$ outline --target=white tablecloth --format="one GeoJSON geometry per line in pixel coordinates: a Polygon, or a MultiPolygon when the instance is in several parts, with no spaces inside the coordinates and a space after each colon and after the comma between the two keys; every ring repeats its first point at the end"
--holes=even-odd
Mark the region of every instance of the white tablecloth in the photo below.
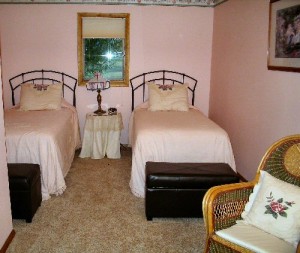
{"type": "Polygon", "coordinates": [[[79,157],[83,158],[90,157],[93,159],[101,159],[105,157],[105,154],[109,158],[113,159],[117,159],[121,157],[120,150],[120,135],[123,128],[122,115],[119,113],[115,115],[105,115],[99,116],[89,112],[86,116],[86,120],[85,124],[84,133],[81,152],[79,157]]]}

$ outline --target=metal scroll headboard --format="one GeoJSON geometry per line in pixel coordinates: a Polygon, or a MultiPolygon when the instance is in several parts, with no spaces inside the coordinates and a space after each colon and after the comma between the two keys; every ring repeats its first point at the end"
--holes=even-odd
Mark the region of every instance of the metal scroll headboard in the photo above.
{"type": "Polygon", "coordinates": [[[71,93],[70,94],[73,106],[76,106],[76,94],[75,94],[77,83],[77,79],[65,73],[51,70],[45,70],[37,70],[25,72],[17,75],[9,79],[12,95],[12,104],[14,105],[16,104],[15,99],[15,91],[20,88],[22,84],[26,83],[41,84],[45,84],[49,85],[58,83],[62,83],[63,94],[64,98],[67,91],[71,93]]]}
{"type": "Polygon", "coordinates": [[[141,88],[142,92],[141,97],[142,97],[141,102],[144,102],[146,98],[146,84],[149,82],[155,82],[155,83],[159,82],[159,84],[188,84],[188,90],[190,91],[191,97],[191,104],[194,105],[195,95],[195,90],[198,81],[194,78],[186,74],[174,71],[164,70],[159,70],[155,71],[152,71],[140,74],[130,79],[130,83],[132,90],[132,105],[131,107],[132,111],[134,110],[136,101],[136,94],[141,88]]]}

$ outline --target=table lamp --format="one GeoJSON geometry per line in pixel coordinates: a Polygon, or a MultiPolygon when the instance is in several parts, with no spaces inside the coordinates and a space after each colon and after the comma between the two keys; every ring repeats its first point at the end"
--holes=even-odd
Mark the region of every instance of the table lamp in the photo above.
{"type": "Polygon", "coordinates": [[[103,77],[100,72],[96,72],[94,75],[94,77],[87,82],[86,86],[87,90],[96,91],[98,92],[97,98],[98,108],[94,113],[98,115],[102,115],[106,113],[106,111],[101,108],[102,97],[101,96],[101,90],[105,90],[110,88],[110,82],[103,77]]]}

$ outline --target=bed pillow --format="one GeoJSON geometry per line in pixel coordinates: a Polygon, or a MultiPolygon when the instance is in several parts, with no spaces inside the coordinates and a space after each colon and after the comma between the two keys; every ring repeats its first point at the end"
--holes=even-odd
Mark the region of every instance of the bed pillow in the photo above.
{"type": "Polygon", "coordinates": [[[189,107],[188,102],[188,85],[184,84],[166,85],[158,85],[154,83],[148,83],[149,99],[149,111],[166,111],[170,110],[179,111],[188,111],[189,107]]]}
{"type": "Polygon", "coordinates": [[[244,222],[259,228],[292,244],[296,247],[298,242],[300,239],[300,187],[285,182],[274,177],[265,171],[261,171],[260,185],[255,197],[252,200],[253,202],[249,209],[242,213],[242,217],[244,222]]]}
{"type": "Polygon", "coordinates": [[[20,104],[20,110],[26,111],[33,110],[56,110],[61,108],[62,94],[62,83],[57,84],[45,85],[36,85],[27,83],[21,85],[20,104]]]}

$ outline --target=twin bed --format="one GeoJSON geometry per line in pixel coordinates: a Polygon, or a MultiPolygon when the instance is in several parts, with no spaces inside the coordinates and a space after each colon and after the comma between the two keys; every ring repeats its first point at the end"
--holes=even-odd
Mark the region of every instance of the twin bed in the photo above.
{"type": "Polygon", "coordinates": [[[132,147],[132,167],[130,183],[130,187],[133,194],[138,197],[145,197],[145,165],[147,161],[181,163],[185,162],[190,163],[228,163],[234,171],[235,169],[235,162],[231,145],[228,135],[222,128],[208,118],[198,109],[194,107],[195,89],[197,84],[197,80],[185,74],[177,72],[163,70],[144,73],[133,78],[130,81],[132,89],[132,108],[133,112],[130,121],[130,144],[132,147]],[[134,106],[139,99],[139,106],[134,106]]]}
{"type": "MultiPolygon", "coordinates": [[[[226,132],[194,106],[195,94],[197,80],[188,75],[173,71],[162,70],[144,73],[130,79],[132,91],[132,114],[130,120],[129,135],[132,148],[132,167],[130,183],[130,187],[133,194],[138,197],[145,197],[145,165],[147,161],[180,163],[184,162],[195,163],[227,163],[235,171],[235,163],[230,141],[226,132]]],[[[42,196],[43,200],[49,199],[52,194],[58,195],[62,194],[66,187],[64,178],[70,169],[76,149],[81,146],[75,94],[77,79],[61,72],[47,70],[38,70],[20,74],[10,79],[13,108],[5,110],[5,120],[7,155],[8,163],[34,163],[40,165],[42,182],[42,196]],[[16,96],[20,102],[15,106],[16,96]]]]}
{"type": "Polygon", "coordinates": [[[59,195],[63,193],[66,188],[64,177],[67,175],[72,163],[76,149],[80,147],[80,135],[77,112],[75,108],[76,104],[75,92],[77,83],[77,79],[64,73],[50,70],[37,70],[20,74],[14,77],[9,80],[12,92],[12,100],[13,108],[5,110],[4,114],[6,135],[7,159],[8,163],[31,163],[40,165],[41,173],[42,196],[43,200],[49,199],[51,195],[59,195]],[[20,102],[16,105],[16,97],[20,102]]]}

